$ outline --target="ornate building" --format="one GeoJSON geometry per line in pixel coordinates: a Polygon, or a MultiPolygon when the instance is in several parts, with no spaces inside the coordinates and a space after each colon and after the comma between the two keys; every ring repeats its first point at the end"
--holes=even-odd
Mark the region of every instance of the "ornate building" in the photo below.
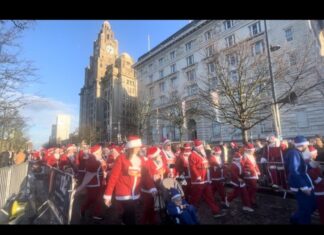
{"type": "Polygon", "coordinates": [[[137,96],[137,85],[134,72],[132,68],[133,62],[132,58],[126,53],[118,54],[118,41],[114,38],[114,34],[108,21],[105,21],[99,34],[97,39],[94,43],[93,48],[93,54],[90,58],[90,64],[85,70],[85,76],[84,85],[81,89],[80,96],[80,136],[90,142],[117,141],[134,132],[135,128],[129,117],[129,113],[135,108],[135,100],[137,96]]]}

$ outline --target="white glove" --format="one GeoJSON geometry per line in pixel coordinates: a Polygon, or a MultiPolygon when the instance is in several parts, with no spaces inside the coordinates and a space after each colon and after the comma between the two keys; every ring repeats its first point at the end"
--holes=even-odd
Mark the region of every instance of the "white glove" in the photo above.
{"type": "Polygon", "coordinates": [[[267,159],[263,157],[262,157],[260,161],[260,163],[267,163],[267,159]]]}

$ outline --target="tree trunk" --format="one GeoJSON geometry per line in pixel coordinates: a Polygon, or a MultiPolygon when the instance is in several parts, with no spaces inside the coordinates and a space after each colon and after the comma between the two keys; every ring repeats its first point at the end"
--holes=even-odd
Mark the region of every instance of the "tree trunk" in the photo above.
{"type": "Polygon", "coordinates": [[[182,144],[182,129],[180,126],[179,131],[179,139],[181,146],[182,144]]]}
{"type": "Polygon", "coordinates": [[[243,144],[249,143],[248,142],[248,131],[244,129],[241,129],[242,139],[243,144]]]}

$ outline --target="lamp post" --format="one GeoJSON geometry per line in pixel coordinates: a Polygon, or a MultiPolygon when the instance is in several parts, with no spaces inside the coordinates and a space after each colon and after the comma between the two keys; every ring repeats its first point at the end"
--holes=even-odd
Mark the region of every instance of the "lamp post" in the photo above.
{"type": "Polygon", "coordinates": [[[276,135],[277,137],[281,137],[282,133],[281,128],[280,118],[280,114],[278,105],[277,100],[275,86],[275,81],[273,77],[272,66],[270,52],[275,51],[280,49],[280,46],[270,46],[269,44],[267,28],[266,20],[264,20],[265,34],[266,40],[267,54],[269,66],[269,71],[270,75],[272,92],[273,102],[273,116],[275,127],[276,135]]]}
{"type": "Polygon", "coordinates": [[[109,126],[107,123],[107,130],[109,133],[109,141],[113,140],[112,139],[112,108],[110,100],[105,100],[105,99],[101,97],[101,99],[105,102],[107,106],[107,110],[109,110],[109,126]]]}

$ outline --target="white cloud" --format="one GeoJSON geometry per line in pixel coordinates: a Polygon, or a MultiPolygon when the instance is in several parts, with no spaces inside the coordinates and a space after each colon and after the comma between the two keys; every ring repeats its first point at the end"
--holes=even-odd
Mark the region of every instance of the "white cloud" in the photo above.
{"type": "Polygon", "coordinates": [[[39,148],[43,144],[48,141],[49,137],[51,133],[51,126],[56,123],[56,116],[59,114],[67,114],[71,116],[71,127],[70,132],[74,131],[77,128],[79,119],[79,109],[77,105],[73,104],[67,104],[57,100],[33,95],[29,95],[27,99],[32,101],[27,105],[21,109],[21,113],[23,117],[27,119],[27,123],[29,127],[28,133],[31,140],[33,142],[34,148],[39,148]]]}

